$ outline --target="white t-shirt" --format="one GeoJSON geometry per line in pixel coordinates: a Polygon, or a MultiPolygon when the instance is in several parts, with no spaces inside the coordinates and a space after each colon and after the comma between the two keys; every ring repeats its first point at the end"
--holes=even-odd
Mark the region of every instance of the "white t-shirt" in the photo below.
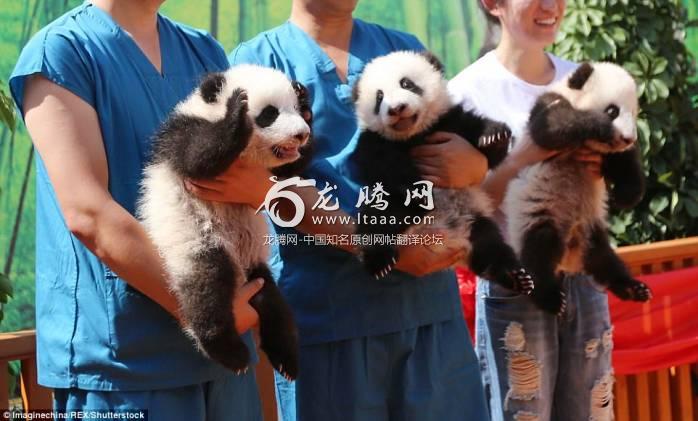
{"type": "MultiPolygon", "coordinates": [[[[534,85],[524,81],[513,74],[500,63],[494,51],[490,51],[485,55],[456,75],[448,84],[449,91],[454,101],[461,104],[465,110],[474,110],[479,114],[485,117],[508,124],[512,131],[514,139],[519,139],[526,124],[529,113],[537,97],[547,90],[550,85],[534,85]]],[[[577,64],[548,54],[555,68],[555,76],[551,84],[561,79],[576,68],[577,64]]]]}

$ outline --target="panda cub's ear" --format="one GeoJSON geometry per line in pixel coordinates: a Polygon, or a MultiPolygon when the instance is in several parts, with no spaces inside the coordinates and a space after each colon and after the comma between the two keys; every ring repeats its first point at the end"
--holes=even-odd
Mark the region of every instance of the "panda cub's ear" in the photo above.
{"type": "Polygon", "coordinates": [[[439,72],[443,75],[444,73],[445,75],[445,70],[444,66],[438,58],[432,53],[426,50],[419,52],[420,56],[421,55],[439,72]]]}
{"type": "Polygon", "coordinates": [[[202,97],[206,103],[211,104],[215,103],[219,94],[221,93],[223,86],[225,82],[225,76],[221,73],[207,73],[204,77],[200,85],[200,92],[202,97]]]}
{"type": "Polygon", "coordinates": [[[302,118],[310,125],[312,122],[312,109],[310,104],[310,100],[307,88],[304,85],[297,81],[292,81],[292,86],[297,97],[302,118]]]}
{"type": "Polygon", "coordinates": [[[594,70],[593,66],[588,62],[584,62],[573,73],[568,80],[568,86],[572,89],[581,90],[593,72],[594,70]]]}

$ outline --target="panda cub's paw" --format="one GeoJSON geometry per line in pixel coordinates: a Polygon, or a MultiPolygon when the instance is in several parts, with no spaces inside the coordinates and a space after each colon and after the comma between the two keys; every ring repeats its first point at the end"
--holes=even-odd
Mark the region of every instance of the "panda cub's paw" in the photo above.
{"type": "Polygon", "coordinates": [[[492,121],[488,121],[482,134],[478,140],[478,149],[487,157],[489,167],[494,168],[505,158],[507,154],[512,133],[510,129],[506,124],[492,121]]]}
{"type": "Polygon", "coordinates": [[[374,246],[364,248],[359,252],[359,257],[365,267],[376,280],[383,278],[389,274],[397,263],[399,255],[398,251],[395,247],[387,246],[374,246]]]}
{"type": "Polygon", "coordinates": [[[535,285],[532,277],[524,268],[520,268],[510,272],[510,276],[513,281],[514,290],[519,293],[525,295],[530,295],[534,291],[535,285]]]}
{"type": "Polygon", "coordinates": [[[632,279],[626,281],[609,285],[608,289],[619,298],[623,300],[627,300],[643,302],[650,300],[652,297],[652,291],[645,283],[632,279]]]}
{"type": "Polygon", "coordinates": [[[238,124],[235,125],[240,128],[246,128],[250,131],[252,129],[251,122],[248,117],[249,105],[248,93],[244,89],[237,88],[233,92],[226,105],[227,109],[227,117],[238,124]]]}

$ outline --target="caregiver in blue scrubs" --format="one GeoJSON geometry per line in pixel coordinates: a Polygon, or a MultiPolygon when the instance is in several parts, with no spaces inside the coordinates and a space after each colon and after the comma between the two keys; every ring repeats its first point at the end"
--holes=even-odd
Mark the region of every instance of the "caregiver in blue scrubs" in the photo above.
{"type": "MultiPolygon", "coordinates": [[[[159,255],[133,215],[143,167],[149,157],[153,133],[177,103],[189,94],[205,72],[224,70],[229,66],[223,49],[209,34],[178,24],[157,13],[161,0],[96,0],[73,9],[37,33],[24,48],[10,80],[11,92],[22,114],[37,152],[36,283],[36,316],[39,383],[54,390],[54,409],[68,412],[92,410],[119,411],[147,410],[149,421],[261,420],[261,411],[253,369],[238,377],[199,354],[177,323],[177,302],[168,290],[159,255]]],[[[235,305],[238,331],[243,332],[256,323],[258,317],[247,301],[262,285],[261,280],[243,287],[235,305]]],[[[267,180],[267,171],[252,168],[245,172],[245,185],[267,180]]],[[[237,197],[257,207],[261,198],[250,194],[237,197]]]]}
{"type": "MultiPolygon", "coordinates": [[[[273,259],[280,286],[294,310],[299,326],[301,344],[299,377],[296,382],[297,418],[302,421],[447,420],[487,420],[478,366],[461,312],[454,272],[446,269],[458,256],[451,252],[439,256],[421,246],[402,247],[397,268],[385,279],[378,281],[367,274],[350,247],[341,248],[300,242],[296,245],[280,245],[273,259]]],[[[375,57],[397,50],[423,50],[423,46],[414,36],[352,18],[356,0],[294,0],[289,21],[242,44],[229,55],[231,63],[257,63],[279,69],[308,87],[312,101],[315,156],[305,176],[316,180],[317,186],[338,185],[333,195],[338,198],[342,211],[351,215],[356,209],[358,188],[343,161],[351,150],[357,127],[350,91],[366,63],[375,57]]],[[[425,175],[442,185],[458,187],[479,183],[486,171],[485,159],[464,141],[450,134],[440,133],[431,140],[435,143],[419,151],[425,175]]],[[[353,234],[353,226],[314,226],[308,217],[297,227],[301,232],[353,234]]],[[[280,398],[284,420],[294,419],[292,400],[285,395],[280,398]]],[[[309,195],[305,210],[312,206],[317,196],[309,195]]],[[[279,234],[297,232],[276,228],[279,234]]]]}

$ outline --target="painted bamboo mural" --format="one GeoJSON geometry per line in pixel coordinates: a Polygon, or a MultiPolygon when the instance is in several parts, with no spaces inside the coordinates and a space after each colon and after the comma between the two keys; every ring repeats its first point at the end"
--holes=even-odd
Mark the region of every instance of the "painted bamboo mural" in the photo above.
{"type": "MultiPolygon", "coordinates": [[[[15,133],[4,126],[0,129],[0,269],[9,268],[9,274],[14,286],[14,297],[6,307],[6,318],[0,325],[0,331],[10,331],[33,327],[34,263],[34,243],[35,200],[32,149],[25,129],[19,123],[15,133]]],[[[365,20],[413,33],[445,62],[449,76],[453,75],[476,57],[484,39],[486,24],[477,6],[476,0],[362,0],[357,7],[356,16],[365,20]]],[[[227,51],[231,51],[239,42],[250,38],[259,32],[282,23],[289,17],[291,0],[210,0],[206,1],[168,0],[163,5],[162,12],[174,19],[195,27],[207,29],[216,36],[227,51]]],[[[0,15],[3,30],[0,34],[0,80],[6,82],[22,47],[32,34],[67,10],[80,4],[82,0],[3,0],[0,15]]],[[[694,53],[698,53],[698,24],[689,29],[688,42],[694,53]]],[[[698,0],[684,0],[689,14],[694,19],[698,19],[698,0]]]]}

